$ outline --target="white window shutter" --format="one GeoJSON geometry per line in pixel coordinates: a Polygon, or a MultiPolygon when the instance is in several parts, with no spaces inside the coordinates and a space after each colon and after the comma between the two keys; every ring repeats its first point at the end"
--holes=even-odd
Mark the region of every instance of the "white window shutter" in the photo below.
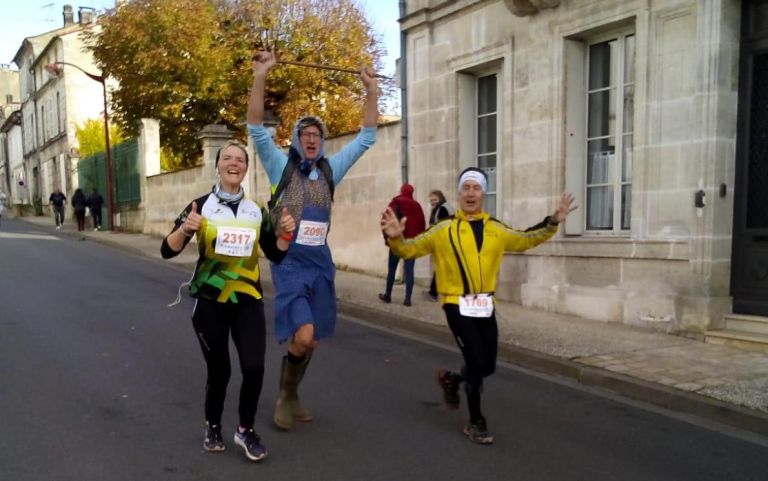
{"type": "Polygon", "coordinates": [[[565,170],[566,190],[574,195],[575,203],[579,208],[567,218],[564,226],[566,235],[581,235],[584,231],[584,223],[586,207],[585,190],[585,163],[586,123],[587,119],[586,108],[585,45],[582,41],[565,39],[565,55],[566,65],[565,70],[566,100],[565,137],[565,170]]]}

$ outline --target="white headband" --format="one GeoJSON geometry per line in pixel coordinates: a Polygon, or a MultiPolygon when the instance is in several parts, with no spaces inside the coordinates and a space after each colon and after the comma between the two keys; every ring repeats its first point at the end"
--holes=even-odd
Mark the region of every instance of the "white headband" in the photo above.
{"type": "Polygon", "coordinates": [[[459,179],[458,188],[459,192],[461,189],[463,184],[467,181],[474,181],[478,183],[481,187],[483,192],[487,192],[487,181],[485,177],[480,171],[470,170],[463,173],[459,179]]]}

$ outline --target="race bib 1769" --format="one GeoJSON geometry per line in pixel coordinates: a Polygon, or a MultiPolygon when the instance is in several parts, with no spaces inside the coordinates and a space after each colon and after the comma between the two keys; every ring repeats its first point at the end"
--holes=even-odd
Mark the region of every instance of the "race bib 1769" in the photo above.
{"type": "Polygon", "coordinates": [[[459,297],[459,304],[460,314],[467,317],[488,318],[493,314],[493,298],[491,294],[479,294],[475,295],[467,295],[459,297]]]}

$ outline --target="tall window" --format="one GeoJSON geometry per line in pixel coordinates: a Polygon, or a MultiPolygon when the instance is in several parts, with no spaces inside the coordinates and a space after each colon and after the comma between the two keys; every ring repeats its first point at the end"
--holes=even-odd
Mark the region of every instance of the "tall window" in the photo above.
{"type": "Polygon", "coordinates": [[[497,94],[497,76],[494,74],[477,78],[476,129],[476,165],[488,175],[488,189],[484,197],[484,209],[492,216],[496,216],[497,186],[497,117],[498,113],[497,94]]]}
{"type": "Polygon", "coordinates": [[[48,138],[48,132],[45,111],[45,106],[41,106],[41,113],[42,139],[42,143],[46,142],[48,138]]]}
{"type": "Polygon", "coordinates": [[[586,200],[586,230],[591,231],[612,231],[617,232],[629,230],[631,218],[632,160],[633,139],[634,91],[635,73],[634,64],[635,40],[634,33],[615,35],[607,40],[590,44],[587,49],[586,106],[587,111],[585,192],[586,200]]]}
{"type": "Polygon", "coordinates": [[[56,92],[56,102],[57,124],[57,133],[61,133],[62,131],[61,118],[61,111],[60,92],[56,92]]]}

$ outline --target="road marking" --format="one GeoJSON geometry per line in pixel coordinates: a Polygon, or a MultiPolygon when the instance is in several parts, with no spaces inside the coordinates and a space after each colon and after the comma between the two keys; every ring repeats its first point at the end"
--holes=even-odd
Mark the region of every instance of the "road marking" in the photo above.
{"type": "Polygon", "coordinates": [[[0,239],[4,238],[11,239],[19,239],[42,240],[54,240],[58,241],[62,239],[53,235],[30,234],[10,233],[6,233],[0,232],[0,239]]]}

